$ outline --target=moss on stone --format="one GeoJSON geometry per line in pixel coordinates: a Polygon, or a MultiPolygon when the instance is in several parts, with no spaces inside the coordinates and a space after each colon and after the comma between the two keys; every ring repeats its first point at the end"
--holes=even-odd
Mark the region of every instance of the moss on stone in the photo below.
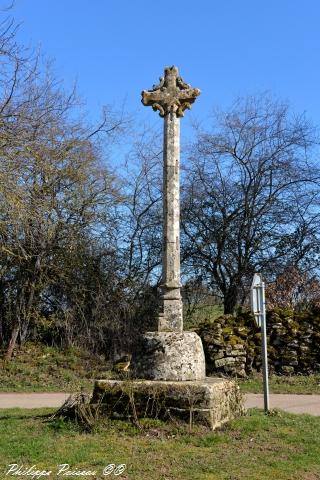
{"type": "MultiPolygon", "coordinates": [[[[267,313],[268,352],[270,370],[283,374],[300,373],[304,374],[318,372],[320,368],[320,311],[310,312],[294,312],[290,310],[283,310],[277,309],[267,313]]],[[[261,369],[261,331],[256,325],[250,312],[240,312],[237,317],[226,315],[218,318],[212,323],[205,322],[198,327],[198,332],[203,342],[207,365],[208,374],[228,374],[239,375],[239,367],[235,361],[234,366],[230,365],[215,367],[215,361],[226,357],[230,358],[237,343],[243,345],[246,361],[244,370],[248,373],[261,369]]]]}

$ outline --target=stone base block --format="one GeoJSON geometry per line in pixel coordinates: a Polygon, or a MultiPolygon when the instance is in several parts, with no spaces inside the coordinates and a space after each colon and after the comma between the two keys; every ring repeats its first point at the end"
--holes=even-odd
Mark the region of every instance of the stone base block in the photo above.
{"type": "Polygon", "coordinates": [[[239,388],[234,381],[217,378],[207,378],[202,381],[185,381],[179,382],[169,381],[129,380],[128,381],[116,380],[96,380],[91,404],[99,404],[106,415],[126,418],[130,417],[142,418],[146,417],[168,419],[175,417],[183,419],[190,423],[198,423],[207,425],[212,430],[237,417],[244,413],[243,400],[239,388]]]}
{"type": "Polygon", "coordinates": [[[203,380],[205,377],[205,358],[201,338],[194,332],[148,332],[142,336],[137,346],[133,355],[131,369],[135,378],[140,378],[152,380],[178,381],[195,380],[203,380]]]}

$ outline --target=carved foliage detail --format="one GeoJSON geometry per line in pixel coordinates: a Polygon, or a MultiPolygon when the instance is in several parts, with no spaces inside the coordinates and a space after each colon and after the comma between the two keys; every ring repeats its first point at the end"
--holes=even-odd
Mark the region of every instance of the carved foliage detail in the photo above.
{"type": "Polygon", "coordinates": [[[192,88],[189,84],[185,83],[179,75],[177,67],[173,66],[164,68],[165,77],[160,77],[160,83],[156,85],[155,84],[151,90],[146,90],[142,91],[142,101],[143,105],[152,107],[154,111],[159,111],[159,115],[162,117],[170,113],[175,113],[177,117],[183,117],[185,109],[190,109],[192,104],[200,94],[200,90],[196,88],[192,88]]]}

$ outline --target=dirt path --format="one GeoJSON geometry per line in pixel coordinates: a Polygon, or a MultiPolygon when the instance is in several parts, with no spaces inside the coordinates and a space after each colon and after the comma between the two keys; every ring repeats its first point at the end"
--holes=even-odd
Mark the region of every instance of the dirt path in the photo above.
{"type": "MultiPolygon", "coordinates": [[[[59,407],[65,401],[69,394],[65,393],[0,393],[0,408],[30,408],[53,407],[59,407]]],[[[320,395],[302,395],[280,394],[270,394],[270,409],[277,408],[293,413],[306,413],[311,415],[320,416],[320,395]]],[[[245,404],[246,408],[252,408],[254,407],[263,408],[263,395],[257,394],[245,394],[245,404]]]]}
{"type": "Polygon", "coordinates": [[[26,409],[50,407],[58,407],[62,405],[64,401],[68,398],[69,394],[67,393],[0,393],[0,409],[7,408],[26,408],[26,409]]]}

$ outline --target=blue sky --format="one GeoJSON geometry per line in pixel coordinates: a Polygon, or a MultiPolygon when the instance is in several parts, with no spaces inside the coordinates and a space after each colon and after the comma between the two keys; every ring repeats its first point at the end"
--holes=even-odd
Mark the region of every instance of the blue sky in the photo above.
{"type": "Polygon", "coordinates": [[[235,97],[268,90],[276,96],[289,101],[297,112],[305,111],[310,119],[320,124],[319,96],[320,80],[320,0],[174,0],[148,1],[140,0],[16,0],[13,14],[18,22],[22,22],[19,33],[19,40],[34,47],[40,46],[45,54],[55,61],[55,70],[69,88],[76,79],[80,93],[87,101],[87,108],[94,118],[103,104],[121,104],[125,100],[128,109],[135,114],[138,122],[150,122],[156,125],[160,122],[150,108],[144,108],[140,102],[140,90],[151,88],[163,71],[163,66],[176,64],[185,81],[201,89],[202,94],[184,120],[187,130],[192,118],[202,120],[208,117],[213,107],[229,106],[235,97]]]}

